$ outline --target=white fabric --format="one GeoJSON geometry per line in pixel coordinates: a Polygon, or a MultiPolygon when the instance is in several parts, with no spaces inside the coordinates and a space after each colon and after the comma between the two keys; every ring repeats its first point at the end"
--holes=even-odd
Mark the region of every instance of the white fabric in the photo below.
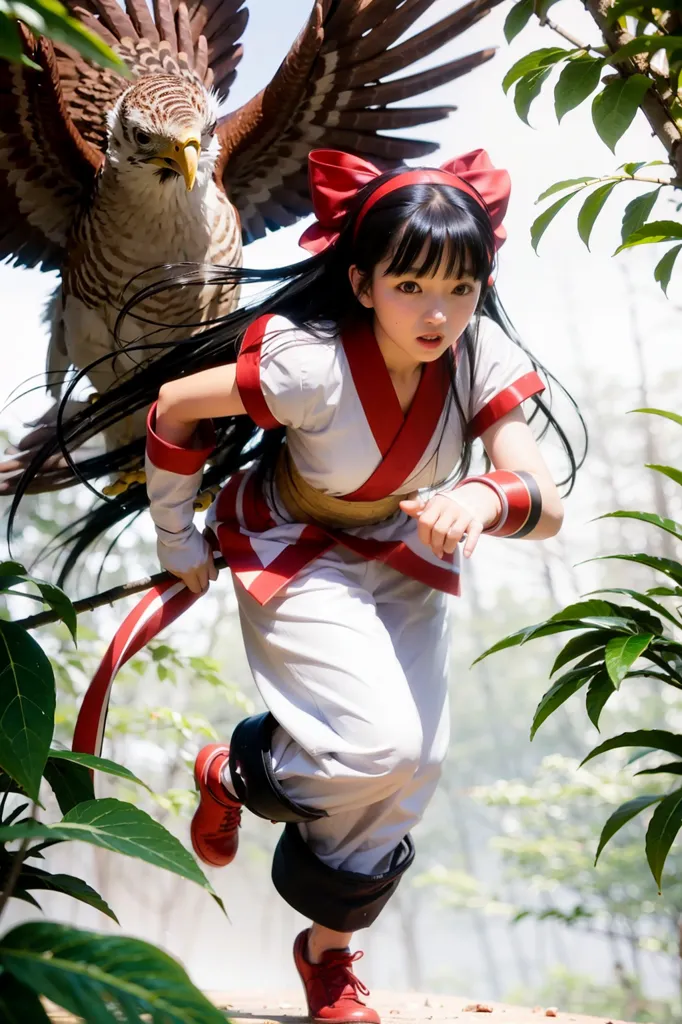
{"type": "Polygon", "coordinates": [[[198,529],[193,525],[194,503],[203,475],[203,466],[195,473],[187,475],[158,468],[146,453],[145,463],[146,487],[150,502],[150,512],[157,535],[157,556],[164,569],[174,572],[187,572],[206,561],[208,546],[198,529]]]}
{"type": "Polygon", "coordinates": [[[386,871],[392,851],[420,818],[436,786],[450,736],[447,697],[448,636],[445,595],[404,576],[380,562],[370,562],[337,548],[320,558],[290,583],[282,594],[263,607],[240,586],[236,586],[242,629],[249,663],[263,700],[280,724],[273,741],[273,756],[277,777],[288,796],[299,803],[328,812],[328,817],[299,826],[309,847],[329,866],[367,873],[386,871]]]}
{"type": "MultiPolygon", "coordinates": [[[[287,441],[297,467],[307,481],[320,490],[336,495],[352,493],[369,478],[382,459],[366,420],[339,336],[322,341],[296,328],[283,317],[273,317],[262,345],[260,371],[263,394],[272,415],[287,428],[287,441]]],[[[532,369],[530,359],[493,321],[481,317],[474,363],[473,388],[469,387],[470,373],[466,356],[458,370],[457,379],[460,402],[469,421],[495,396],[532,369]]],[[[451,399],[446,406],[434,435],[415,471],[395,493],[437,486],[451,475],[459,459],[462,443],[462,427],[455,402],[451,399]]]]}

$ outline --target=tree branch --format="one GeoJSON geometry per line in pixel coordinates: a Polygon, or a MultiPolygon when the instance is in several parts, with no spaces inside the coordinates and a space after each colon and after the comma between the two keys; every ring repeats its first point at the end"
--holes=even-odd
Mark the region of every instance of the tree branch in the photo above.
{"type": "MultiPolygon", "coordinates": [[[[641,107],[654,133],[666,150],[676,174],[676,184],[682,181],[682,136],[675,120],[658,91],[652,87],[644,96],[641,107]]],[[[613,53],[635,37],[617,24],[609,25],[607,19],[613,0],[583,0],[585,8],[597,25],[607,45],[613,53]]],[[[615,65],[622,76],[628,77],[634,74],[649,74],[649,61],[645,55],[636,55],[615,65]]]]}
{"type": "MultiPolygon", "coordinates": [[[[73,606],[77,614],[96,609],[105,605],[110,605],[119,600],[147,590],[154,586],[176,578],[173,574],[164,571],[129,583],[120,585],[98,594],[74,602],[73,606]]],[[[46,624],[58,621],[60,616],[52,611],[45,611],[21,620],[16,620],[15,624],[26,629],[33,629],[46,624]]],[[[214,560],[215,567],[219,570],[226,567],[224,558],[219,557],[214,560]]]]}

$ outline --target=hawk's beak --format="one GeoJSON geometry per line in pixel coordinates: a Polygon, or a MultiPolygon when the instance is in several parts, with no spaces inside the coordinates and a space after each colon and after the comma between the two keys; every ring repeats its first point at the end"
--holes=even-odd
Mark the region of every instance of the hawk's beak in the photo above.
{"type": "Polygon", "coordinates": [[[200,139],[195,135],[191,134],[185,137],[174,139],[150,161],[159,166],[174,170],[182,175],[188,191],[192,190],[196,176],[201,145],[200,139]]]}

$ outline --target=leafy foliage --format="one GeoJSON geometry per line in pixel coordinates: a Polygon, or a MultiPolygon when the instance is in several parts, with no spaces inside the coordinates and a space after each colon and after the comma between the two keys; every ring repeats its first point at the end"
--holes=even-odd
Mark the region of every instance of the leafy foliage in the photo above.
{"type": "Polygon", "coordinates": [[[57,43],[72,47],[85,57],[102,66],[114,69],[125,75],[125,66],[120,58],[95,34],[86,29],[79,20],[71,16],[65,7],[57,0],[0,0],[0,58],[40,70],[38,66],[25,54],[19,29],[18,22],[23,23],[36,36],[43,36],[57,43]]]}
{"type": "MultiPolygon", "coordinates": [[[[0,914],[12,897],[40,908],[35,893],[55,891],[95,908],[116,922],[115,913],[99,893],[81,879],[71,875],[53,873],[29,862],[43,859],[43,851],[54,844],[76,840],[134,857],[194,881],[213,895],[210,884],[191,855],[165,827],[133,804],[114,798],[95,799],[91,773],[96,770],[140,786],[146,785],[128,769],[108,759],[52,748],[55,719],[55,678],[53,668],[39,644],[19,623],[0,619],[0,914]],[[37,820],[39,791],[43,778],[52,789],[64,817],[53,823],[37,820]]],[[[159,950],[139,940],[115,936],[102,936],[47,922],[34,922],[18,927],[0,939],[0,1014],[5,1021],[47,1021],[38,998],[44,995],[71,1012],[91,1021],[217,1022],[225,1019],[192,984],[181,966],[159,950]]],[[[76,617],[71,601],[62,591],[30,576],[18,562],[0,563],[0,590],[4,597],[24,593],[15,589],[26,584],[36,587],[41,599],[57,611],[75,639],[76,617]]],[[[174,654],[158,646],[152,655],[160,665],[174,654]]],[[[201,666],[207,675],[213,667],[201,666]]]]}
{"type": "MultiPolygon", "coordinates": [[[[542,235],[558,213],[578,193],[586,192],[576,221],[580,237],[588,247],[592,229],[607,199],[618,185],[626,183],[626,189],[618,189],[619,198],[632,188],[632,182],[658,186],[626,201],[619,252],[637,245],[667,243],[682,239],[682,225],[676,215],[680,207],[672,207],[674,215],[664,220],[648,220],[660,197],[668,198],[682,180],[682,106],[678,94],[682,60],[682,31],[677,0],[666,0],[656,9],[628,0],[615,0],[605,21],[602,5],[586,4],[601,37],[598,41],[575,41],[576,46],[545,46],[521,57],[509,70],[502,81],[505,92],[514,87],[514,102],[518,115],[527,123],[532,104],[555,71],[554,106],[558,121],[591,97],[592,125],[601,139],[613,152],[639,111],[643,111],[666,151],[671,173],[657,178],[650,169],[667,161],[629,162],[607,177],[591,176],[559,182],[544,191],[537,203],[560,191],[565,194],[544,210],[531,227],[531,243],[536,250],[542,235]]],[[[506,19],[505,34],[508,42],[517,36],[535,15],[549,30],[555,29],[566,39],[566,34],[548,18],[545,5],[517,0],[506,19]]],[[[658,262],[653,276],[666,294],[682,244],[671,246],[658,262]]]]}
{"type": "MultiPolygon", "coordinates": [[[[567,630],[578,633],[565,643],[552,668],[552,676],[569,664],[573,666],[559,676],[537,706],[531,729],[531,739],[549,716],[575,693],[586,687],[586,711],[598,730],[601,713],[609,699],[627,682],[647,678],[677,690],[682,689],[682,620],[678,606],[667,606],[658,598],[682,597],[682,562],[641,553],[604,556],[644,565],[664,575],[675,586],[653,587],[644,592],[626,588],[603,592],[625,594],[636,604],[626,604],[590,597],[566,608],[543,622],[520,630],[495,644],[481,657],[567,630]]],[[[633,818],[655,806],[649,820],[646,838],[646,856],[653,876],[660,890],[665,862],[682,825],[682,786],[667,793],[640,794],[614,810],[603,828],[596,852],[596,859],[615,834],[633,818]]],[[[586,756],[583,763],[613,750],[628,749],[645,755],[667,753],[679,759],[644,773],[682,775],[682,735],[665,729],[637,729],[606,739],[586,756]]],[[[611,512],[612,516],[636,519],[682,539],[682,524],[655,515],[633,511],[611,512]]],[[[651,467],[681,484],[677,471],[671,467],[651,467]]],[[[662,416],[682,425],[682,417],[659,410],[639,410],[662,416]]]]}

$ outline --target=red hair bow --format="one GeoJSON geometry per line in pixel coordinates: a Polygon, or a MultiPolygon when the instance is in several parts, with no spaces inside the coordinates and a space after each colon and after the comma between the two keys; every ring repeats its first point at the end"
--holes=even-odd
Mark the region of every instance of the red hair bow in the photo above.
{"type": "MultiPolygon", "coordinates": [[[[314,254],[321,252],[337,240],[355,197],[360,189],[383,173],[370,162],[351,154],[336,150],[320,149],[309,153],[309,184],[316,220],[301,236],[298,244],[314,254]]],[[[383,196],[404,185],[420,183],[445,184],[458,188],[475,199],[489,214],[494,229],[496,249],[500,247],[506,238],[506,231],[502,223],[507,209],[511,185],[508,172],[494,168],[486,152],[480,149],[449,160],[438,169],[408,169],[390,179],[372,193],[359,212],[355,230],[369,210],[383,196]]]]}

